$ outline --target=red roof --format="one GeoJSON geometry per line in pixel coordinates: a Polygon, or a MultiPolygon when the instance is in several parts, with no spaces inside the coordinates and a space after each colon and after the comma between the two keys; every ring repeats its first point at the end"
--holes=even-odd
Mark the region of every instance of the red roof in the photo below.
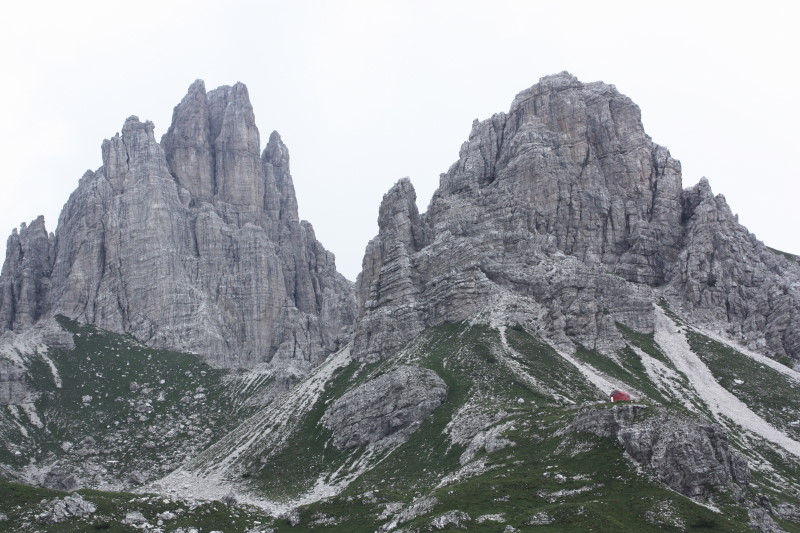
{"type": "Polygon", "coordinates": [[[615,390],[610,393],[610,398],[612,402],[625,401],[632,401],[630,394],[620,390],[615,390]]]}

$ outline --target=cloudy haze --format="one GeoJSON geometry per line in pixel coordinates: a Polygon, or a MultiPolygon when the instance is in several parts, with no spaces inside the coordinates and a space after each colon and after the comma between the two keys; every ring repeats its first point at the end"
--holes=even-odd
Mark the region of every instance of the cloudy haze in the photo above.
{"type": "Polygon", "coordinates": [[[424,212],[440,176],[455,160],[474,120],[507,110],[515,94],[549,74],[567,70],[585,82],[600,80],[614,84],[640,106],[646,131],[682,162],[685,188],[707,176],[715,193],[723,193],[741,222],[769,246],[800,254],[797,153],[800,137],[796,89],[800,80],[798,10],[789,2],[758,2],[758,11],[735,7],[731,2],[462,2],[210,2],[196,0],[167,2],[41,2],[2,8],[0,27],[4,108],[0,142],[3,170],[0,180],[0,254],[5,255],[4,239],[14,227],[43,213],[49,230],[54,232],[59,211],[85,170],[101,166],[100,143],[120,130],[127,115],[154,121],[157,139],[167,130],[172,111],[194,79],[204,79],[208,89],[241,81],[247,84],[264,146],[271,130],[278,130],[288,147],[301,216],[313,224],[320,242],[336,254],[338,268],[351,280],[358,274],[365,244],[377,231],[377,211],[382,196],[397,179],[408,175],[416,186],[420,210],[424,212]]]}

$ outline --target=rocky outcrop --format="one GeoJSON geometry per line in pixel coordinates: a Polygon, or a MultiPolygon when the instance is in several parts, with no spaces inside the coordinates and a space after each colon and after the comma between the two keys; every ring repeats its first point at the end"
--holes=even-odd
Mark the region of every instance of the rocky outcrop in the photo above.
{"type": "Polygon", "coordinates": [[[426,213],[419,214],[412,185],[404,178],[386,194],[379,212],[379,234],[368,244],[356,289],[359,318],[354,341],[354,354],[367,360],[389,356],[422,329],[442,323],[464,320],[500,306],[507,323],[523,323],[566,350],[577,344],[612,352],[622,345],[615,322],[649,333],[653,326],[652,303],[663,296],[702,323],[725,324],[729,332],[752,346],[800,358],[800,288],[799,266],[771,252],[737,223],[721,196],[713,196],[705,180],[694,188],[682,191],[680,163],[645,134],[638,107],[610,84],[581,82],[567,73],[547,77],[515,98],[508,113],[500,113],[480,123],[476,120],[455,164],[443,175],[426,213]]]}
{"type": "Polygon", "coordinates": [[[582,408],[566,431],[587,432],[603,437],[615,438],[631,459],[655,474],[657,478],[671,488],[689,497],[705,500],[716,490],[746,490],[750,480],[750,471],[745,458],[729,448],[727,432],[719,425],[679,416],[665,409],[622,404],[609,409],[599,408],[582,408]]]}
{"type": "Polygon", "coordinates": [[[749,507],[748,512],[749,526],[760,533],[787,533],[770,515],[767,510],[757,507],[749,507]]]}
{"type": "Polygon", "coordinates": [[[26,369],[12,361],[4,358],[0,354],[0,405],[19,405],[31,401],[33,396],[27,381],[27,374],[26,369]]]}
{"type": "Polygon", "coordinates": [[[97,511],[96,505],[91,502],[86,500],[79,493],[74,493],[61,499],[55,499],[47,503],[48,508],[36,517],[38,522],[45,523],[59,523],[74,518],[87,518],[97,511]]]}
{"type": "Polygon", "coordinates": [[[471,520],[470,516],[465,512],[458,510],[452,510],[438,516],[431,520],[430,524],[433,529],[437,530],[441,530],[453,528],[464,529],[468,529],[468,524],[471,520]]]}
{"type": "Polygon", "coordinates": [[[48,237],[41,219],[12,235],[0,285],[0,330],[19,330],[44,317],[61,314],[111,330],[127,332],[151,346],[200,353],[216,366],[250,366],[267,361],[288,359],[298,362],[314,362],[336,349],[346,339],[355,314],[352,285],[336,272],[334,258],[316,239],[311,225],[299,220],[287,149],[275,131],[260,155],[260,139],[246,87],[241,83],[207,92],[202,81],[196,81],[174,111],[171,127],[158,144],[152,123],[129,117],[120,134],[102,143],[103,167],[86,173],[62,211],[55,237],[48,237]]]}
{"type": "Polygon", "coordinates": [[[333,444],[340,449],[347,449],[379,442],[383,445],[403,443],[410,434],[417,430],[424,420],[446,400],[447,386],[434,371],[417,367],[401,366],[394,370],[371,380],[351,390],[332,403],[323,416],[323,425],[333,433],[333,444]]]}
{"type": "Polygon", "coordinates": [[[733,214],[722,195],[713,196],[707,180],[703,179],[695,186],[686,190],[683,197],[684,243],[666,293],[675,306],[702,323],[721,324],[727,333],[752,349],[800,358],[800,269],[796,263],[768,248],[738,222],[738,217],[733,214]]]}
{"type": "Polygon", "coordinates": [[[0,333],[13,327],[20,328],[30,326],[42,316],[45,306],[45,297],[49,284],[49,275],[52,265],[53,236],[48,234],[45,228],[44,218],[40,216],[29,225],[22,223],[19,233],[15,228],[7,241],[6,258],[0,276],[0,333]]]}
{"type": "Polygon", "coordinates": [[[61,467],[55,467],[44,474],[41,485],[47,488],[64,491],[71,491],[79,487],[79,482],[71,471],[61,467]]]}

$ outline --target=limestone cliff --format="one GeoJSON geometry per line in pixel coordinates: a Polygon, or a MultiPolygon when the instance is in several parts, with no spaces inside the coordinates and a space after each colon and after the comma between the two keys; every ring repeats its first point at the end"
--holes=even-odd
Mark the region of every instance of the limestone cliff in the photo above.
{"type": "Polygon", "coordinates": [[[652,331],[652,305],[662,297],[704,323],[713,323],[751,346],[800,359],[800,267],[769,250],[738,223],[721,196],[714,197],[705,180],[692,189],[682,190],[680,163],[645,134],[638,107],[611,84],[581,82],[567,72],[545,78],[515,98],[508,113],[499,113],[480,123],[476,120],[455,164],[442,177],[427,212],[419,215],[413,186],[404,178],[385,195],[379,214],[379,235],[368,244],[357,287],[358,313],[354,352],[364,358],[380,358],[392,353],[423,328],[491,312],[509,323],[525,323],[567,350],[577,343],[607,351],[619,347],[617,321],[644,332],[652,331]]]}
{"type": "Polygon", "coordinates": [[[48,277],[51,266],[51,256],[53,245],[53,237],[46,232],[43,216],[39,217],[29,225],[23,223],[19,232],[15,228],[7,242],[6,259],[0,277],[0,332],[10,328],[15,325],[20,328],[31,325],[39,319],[43,312],[44,301],[42,297],[50,283],[48,277]]]}
{"type": "Polygon", "coordinates": [[[55,237],[48,237],[41,218],[11,237],[0,283],[0,331],[24,328],[42,317],[61,314],[108,329],[127,332],[150,345],[200,353],[213,364],[223,366],[250,366],[277,358],[314,362],[337,348],[354,317],[353,285],[336,272],[334,258],[316,239],[311,224],[299,221],[287,149],[275,131],[261,154],[259,134],[246,87],[241,83],[207,92],[202,81],[196,81],[174,111],[172,124],[160,144],[154,136],[152,123],[129,117],[120,133],[102,144],[103,167],[86,173],[62,211],[55,237]]]}

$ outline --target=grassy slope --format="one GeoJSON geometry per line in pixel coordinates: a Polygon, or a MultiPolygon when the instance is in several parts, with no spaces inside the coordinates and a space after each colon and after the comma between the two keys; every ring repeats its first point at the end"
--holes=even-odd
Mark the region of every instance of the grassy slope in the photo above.
{"type": "Polygon", "coordinates": [[[34,405],[44,427],[38,429],[23,416],[18,419],[28,433],[28,439],[19,431],[7,434],[8,440],[0,449],[0,462],[16,469],[32,461],[40,465],[57,461],[81,471],[89,464],[100,470],[100,478],[125,480],[132,472],[163,473],[177,466],[184,457],[198,451],[229,430],[252,409],[228,394],[231,380],[228,371],[212,368],[195,356],[144,347],[131,338],[61,319],[59,323],[74,335],[75,347],[71,350],[52,350],[47,354],[58,370],[63,386],[57,388],[50,368],[42,357],[30,357],[29,372],[31,384],[40,394],[34,405]],[[25,452],[17,457],[11,449],[21,449],[25,452]]]}
{"type": "MultiPolygon", "coordinates": [[[[586,531],[749,531],[745,510],[720,495],[717,503],[724,511],[718,514],[666,488],[628,463],[615,441],[587,435],[560,435],[556,432],[571,421],[577,409],[545,393],[553,390],[579,405],[598,400],[598,391],[571,365],[546,344],[520,328],[507,328],[508,350],[503,355],[498,331],[486,327],[452,324],[430,329],[397,357],[370,365],[354,362],[338,371],[284,448],[270,451],[247,466],[248,482],[274,499],[293,498],[311,489],[319,479],[334,483],[362,461],[370,466],[339,495],[300,508],[301,526],[292,526],[283,518],[269,524],[281,531],[374,531],[393,517],[387,510],[432,496],[436,502],[432,508],[402,524],[402,528],[427,529],[432,518],[450,510],[463,510],[471,516],[470,531],[501,531],[507,523],[523,531],[581,532],[586,531]],[[436,371],[449,386],[447,400],[404,445],[369,457],[363,449],[340,451],[329,445],[330,432],[319,423],[328,403],[353,387],[401,364],[417,364],[436,371]],[[479,405],[489,413],[500,413],[499,422],[514,422],[503,435],[515,444],[490,453],[480,449],[475,457],[485,468],[441,484],[442,479],[459,471],[464,445],[454,445],[444,430],[455,414],[467,404],[479,405]],[[536,384],[521,378],[508,364],[509,356],[513,365],[534,377],[536,384]],[[534,514],[553,520],[549,525],[528,525],[534,514]],[[477,520],[482,515],[502,515],[503,523],[477,520]]],[[[645,393],[651,400],[684,411],[674,396],[650,382],[640,358],[630,346],[615,361],[590,350],[579,349],[577,358],[645,393]]],[[[79,377],[84,358],[93,359],[90,345],[79,343],[82,356],[74,358],[75,374],[69,374],[69,361],[54,355],[65,379],[77,379],[79,389],[69,393],[73,406],[84,390],[79,377]]],[[[628,342],[668,366],[669,362],[651,337],[621,328],[628,342]]],[[[788,472],[795,468],[765,446],[758,451],[759,457],[788,472]]],[[[778,491],[763,488],[770,480],[756,473],[757,491],[769,493],[774,502],[793,500],[778,491]]],[[[93,493],[94,498],[107,498],[122,510],[134,496],[93,493]]],[[[144,351],[138,359],[131,351],[124,360],[146,368],[151,360],[144,351]]],[[[205,514],[229,521],[228,509],[210,506],[205,514]]],[[[203,378],[214,377],[210,369],[197,367],[189,373],[203,378]]],[[[31,513],[38,496],[14,511],[31,513]]],[[[170,379],[188,375],[179,363],[170,379]]],[[[219,413],[225,413],[226,399],[218,396],[219,413]]],[[[796,525],[782,523],[788,532],[800,531],[796,525]]],[[[124,393],[126,375],[114,390],[124,393]]],[[[141,505],[156,505],[156,500],[142,500],[141,505]]],[[[13,492],[6,483],[0,492],[13,492]]],[[[124,374],[127,364],[114,369],[124,374]]],[[[88,343],[94,335],[81,336],[88,343]]],[[[141,427],[151,427],[152,418],[141,427]]]]}
{"type": "MultiPolygon", "coordinates": [[[[794,440],[800,440],[800,384],[777,371],[731,348],[692,329],[687,329],[687,337],[693,350],[706,365],[720,384],[773,426],[783,431],[794,440]]],[[[737,433],[735,426],[730,433],[732,439],[756,467],[753,472],[754,481],[762,492],[769,494],[773,503],[788,502],[795,503],[800,493],[800,464],[789,455],[777,452],[765,442],[737,433]]]]}
{"type": "Polygon", "coordinates": [[[216,530],[231,532],[239,532],[273,522],[272,518],[265,516],[257,509],[238,505],[228,506],[218,502],[175,501],[158,497],[130,494],[84,490],[78,491],[84,499],[96,505],[97,511],[86,519],[72,518],[60,523],[49,524],[38,521],[36,515],[45,511],[49,505],[41,503],[64,497],[66,493],[7,482],[0,480],[0,512],[6,515],[8,520],[0,523],[0,530],[20,532],[49,532],[106,531],[110,533],[134,532],[143,530],[122,523],[127,512],[138,511],[153,525],[158,521],[157,515],[166,511],[172,512],[177,517],[163,521],[168,532],[180,527],[186,528],[193,527],[205,532],[216,530]]]}
{"type": "MultiPolygon", "coordinates": [[[[377,375],[395,364],[412,362],[435,370],[449,386],[448,399],[411,438],[337,496],[302,508],[300,530],[351,531],[374,531],[389,518],[378,518],[392,502],[407,504],[422,497],[435,497],[435,507],[400,527],[427,529],[432,518],[450,510],[463,510],[471,516],[469,531],[501,531],[508,523],[522,531],[681,531],[670,524],[682,523],[688,531],[748,532],[746,512],[735,506],[726,507],[726,513],[719,514],[665,488],[636,469],[626,460],[616,442],[587,435],[555,436],[556,431],[571,421],[576,408],[561,405],[514,375],[497,356],[498,333],[486,327],[455,324],[428,330],[424,341],[395,360],[370,365],[357,372],[350,367],[331,388],[333,398],[346,385],[377,375]],[[486,470],[431,490],[444,476],[460,469],[458,459],[465,447],[452,444],[443,430],[459,408],[475,398],[496,411],[504,411],[513,425],[504,435],[516,445],[491,453],[479,452],[478,459],[486,462],[486,470]],[[535,514],[545,512],[554,521],[548,525],[526,525],[535,514]],[[481,515],[502,514],[503,523],[475,520],[481,515]]],[[[579,373],[548,346],[517,327],[507,330],[509,346],[517,353],[516,360],[542,383],[581,404],[596,399],[596,392],[579,373]]],[[[328,434],[316,423],[323,412],[321,408],[313,412],[304,432],[317,432],[317,450],[323,450],[328,434]]],[[[625,369],[613,369],[615,373],[640,382],[643,378],[642,364],[628,359],[625,369]]],[[[289,465],[301,460],[304,450],[289,451],[280,464],[289,465]]],[[[320,454],[313,455],[316,471],[332,468],[320,454]]],[[[279,520],[277,530],[299,530],[279,520]]],[[[279,474],[268,465],[263,470],[267,478],[279,474]]],[[[583,354],[601,366],[594,356],[583,354]]]]}

